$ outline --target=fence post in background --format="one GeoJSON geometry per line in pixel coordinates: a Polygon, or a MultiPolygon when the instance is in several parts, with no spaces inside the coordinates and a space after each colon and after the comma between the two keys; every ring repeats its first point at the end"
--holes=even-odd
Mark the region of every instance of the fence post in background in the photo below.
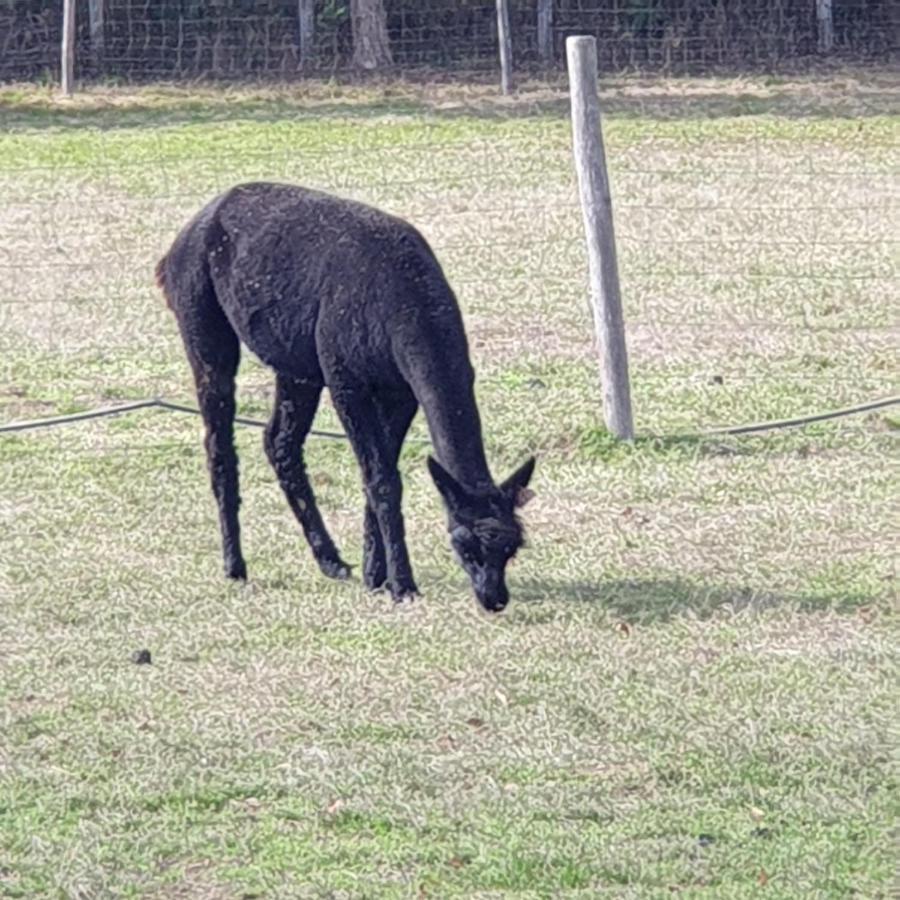
{"type": "Polygon", "coordinates": [[[61,86],[63,95],[68,97],[72,95],[74,83],[75,47],[75,6],[76,0],[63,0],[63,14],[61,52],[61,86]]]}
{"type": "Polygon", "coordinates": [[[827,53],[832,51],[834,44],[833,13],[832,0],[816,0],[816,11],[818,27],[818,48],[820,52],[827,53]]]}
{"type": "Polygon", "coordinates": [[[537,17],[537,44],[539,57],[544,64],[552,63],[553,49],[552,31],[553,11],[553,0],[538,0],[537,17]]]}
{"type": "Polygon", "coordinates": [[[99,64],[103,57],[105,37],[104,32],[104,12],[105,0],[89,0],[90,44],[95,63],[99,64]]]}
{"type": "Polygon", "coordinates": [[[603,143],[597,87],[598,75],[596,42],[594,37],[577,36],[566,39],[567,62],[570,86],[573,150],[585,227],[591,288],[591,307],[600,356],[604,415],[607,428],[618,438],[631,440],[634,436],[627,354],[616,254],[611,197],[603,143]]]}
{"type": "Polygon", "coordinates": [[[499,44],[501,69],[501,90],[504,95],[508,95],[513,91],[512,60],[512,42],[510,25],[508,0],[496,0],[499,44]]]}
{"type": "Polygon", "coordinates": [[[300,60],[302,65],[306,66],[312,59],[314,52],[314,31],[315,27],[314,0],[298,0],[298,13],[300,48],[300,60]]]}

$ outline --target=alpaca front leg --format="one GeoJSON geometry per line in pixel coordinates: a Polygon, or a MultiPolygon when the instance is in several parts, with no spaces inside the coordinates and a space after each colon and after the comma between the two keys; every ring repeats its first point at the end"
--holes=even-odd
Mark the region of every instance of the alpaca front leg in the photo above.
{"type": "Polygon", "coordinates": [[[365,510],[363,549],[363,580],[366,587],[371,591],[375,591],[384,587],[387,581],[387,565],[384,545],[377,519],[371,505],[367,500],[365,510]]]}
{"type": "MultiPolygon", "coordinates": [[[[386,460],[391,470],[396,472],[401,448],[418,406],[415,397],[409,389],[402,388],[391,391],[383,391],[374,397],[374,408],[379,420],[386,460]]],[[[377,590],[385,586],[388,578],[386,554],[380,527],[371,503],[367,501],[365,509],[363,579],[366,586],[371,590],[377,590]]]]}
{"type": "MultiPolygon", "coordinates": [[[[386,580],[394,600],[398,602],[415,597],[419,592],[414,580],[405,540],[405,530],[401,507],[402,495],[402,485],[396,469],[392,474],[374,478],[366,484],[367,510],[371,509],[382,543],[386,580]]],[[[377,556],[372,556],[373,569],[379,562],[377,556]]]]}
{"type": "MultiPolygon", "coordinates": [[[[341,382],[336,376],[330,379],[332,399],[354,451],[362,473],[367,502],[383,544],[387,582],[394,600],[398,601],[417,595],[418,591],[413,576],[405,541],[405,532],[401,509],[402,486],[397,466],[397,450],[395,442],[385,430],[385,418],[378,401],[367,392],[341,382]]],[[[377,543],[373,542],[373,553],[368,556],[375,574],[379,574],[377,570],[377,543]]],[[[411,419],[416,409],[414,405],[404,418],[411,419]]]]}

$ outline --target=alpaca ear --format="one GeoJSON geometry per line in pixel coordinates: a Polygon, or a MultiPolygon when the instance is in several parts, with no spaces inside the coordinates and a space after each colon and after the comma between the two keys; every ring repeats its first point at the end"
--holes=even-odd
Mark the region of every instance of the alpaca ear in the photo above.
{"type": "Polygon", "coordinates": [[[432,478],[448,509],[457,511],[463,504],[465,495],[463,489],[456,481],[430,454],[427,459],[428,468],[432,478]]]}
{"type": "Polygon", "coordinates": [[[500,489],[506,494],[514,497],[514,503],[517,508],[525,505],[536,495],[527,487],[531,479],[537,460],[532,456],[506,480],[501,484],[500,489]]]}
{"type": "Polygon", "coordinates": [[[536,495],[534,491],[527,488],[521,488],[517,491],[514,503],[515,507],[519,508],[523,507],[535,497],[536,495]]]}

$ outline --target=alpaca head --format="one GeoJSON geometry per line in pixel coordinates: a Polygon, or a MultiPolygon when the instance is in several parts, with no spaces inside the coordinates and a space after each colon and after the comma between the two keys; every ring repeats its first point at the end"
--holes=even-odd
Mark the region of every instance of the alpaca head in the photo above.
{"type": "Polygon", "coordinates": [[[527,488],[535,466],[535,458],[531,458],[497,488],[487,493],[474,494],[466,491],[435,459],[428,457],[429,470],[446,506],[451,543],[460,562],[470,579],[477,599],[485,610],[498,613],[508,605],[509,595],[505,583],[505,568],[524,542],[522,527],[515,513],[516,508],[523,506],[534,495],[527,488]]]}

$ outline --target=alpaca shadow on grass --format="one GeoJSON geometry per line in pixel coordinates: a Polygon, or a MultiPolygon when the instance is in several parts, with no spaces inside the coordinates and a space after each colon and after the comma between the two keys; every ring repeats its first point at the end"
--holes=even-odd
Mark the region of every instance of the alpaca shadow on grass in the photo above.
{"type": "Polygon", "coordinates": [[[680,616],[689,615],[702,619],[709,618],[720,610],[751,613],[779,607],[790,607],[803,612],[830,611],[849,614],[873,602],[873,597],[854,591],[841,592],[838,587],[831,593],[783,593],[737,584],[732,586],[703,584],[676,577],[656,579],[623,579],[565,582],[540,579],[522,579],[511,583],[510,589],[516,604],[535,605],[542,603],[592,603],[629,623],[651,624],[668,622],[680,616]]]}

